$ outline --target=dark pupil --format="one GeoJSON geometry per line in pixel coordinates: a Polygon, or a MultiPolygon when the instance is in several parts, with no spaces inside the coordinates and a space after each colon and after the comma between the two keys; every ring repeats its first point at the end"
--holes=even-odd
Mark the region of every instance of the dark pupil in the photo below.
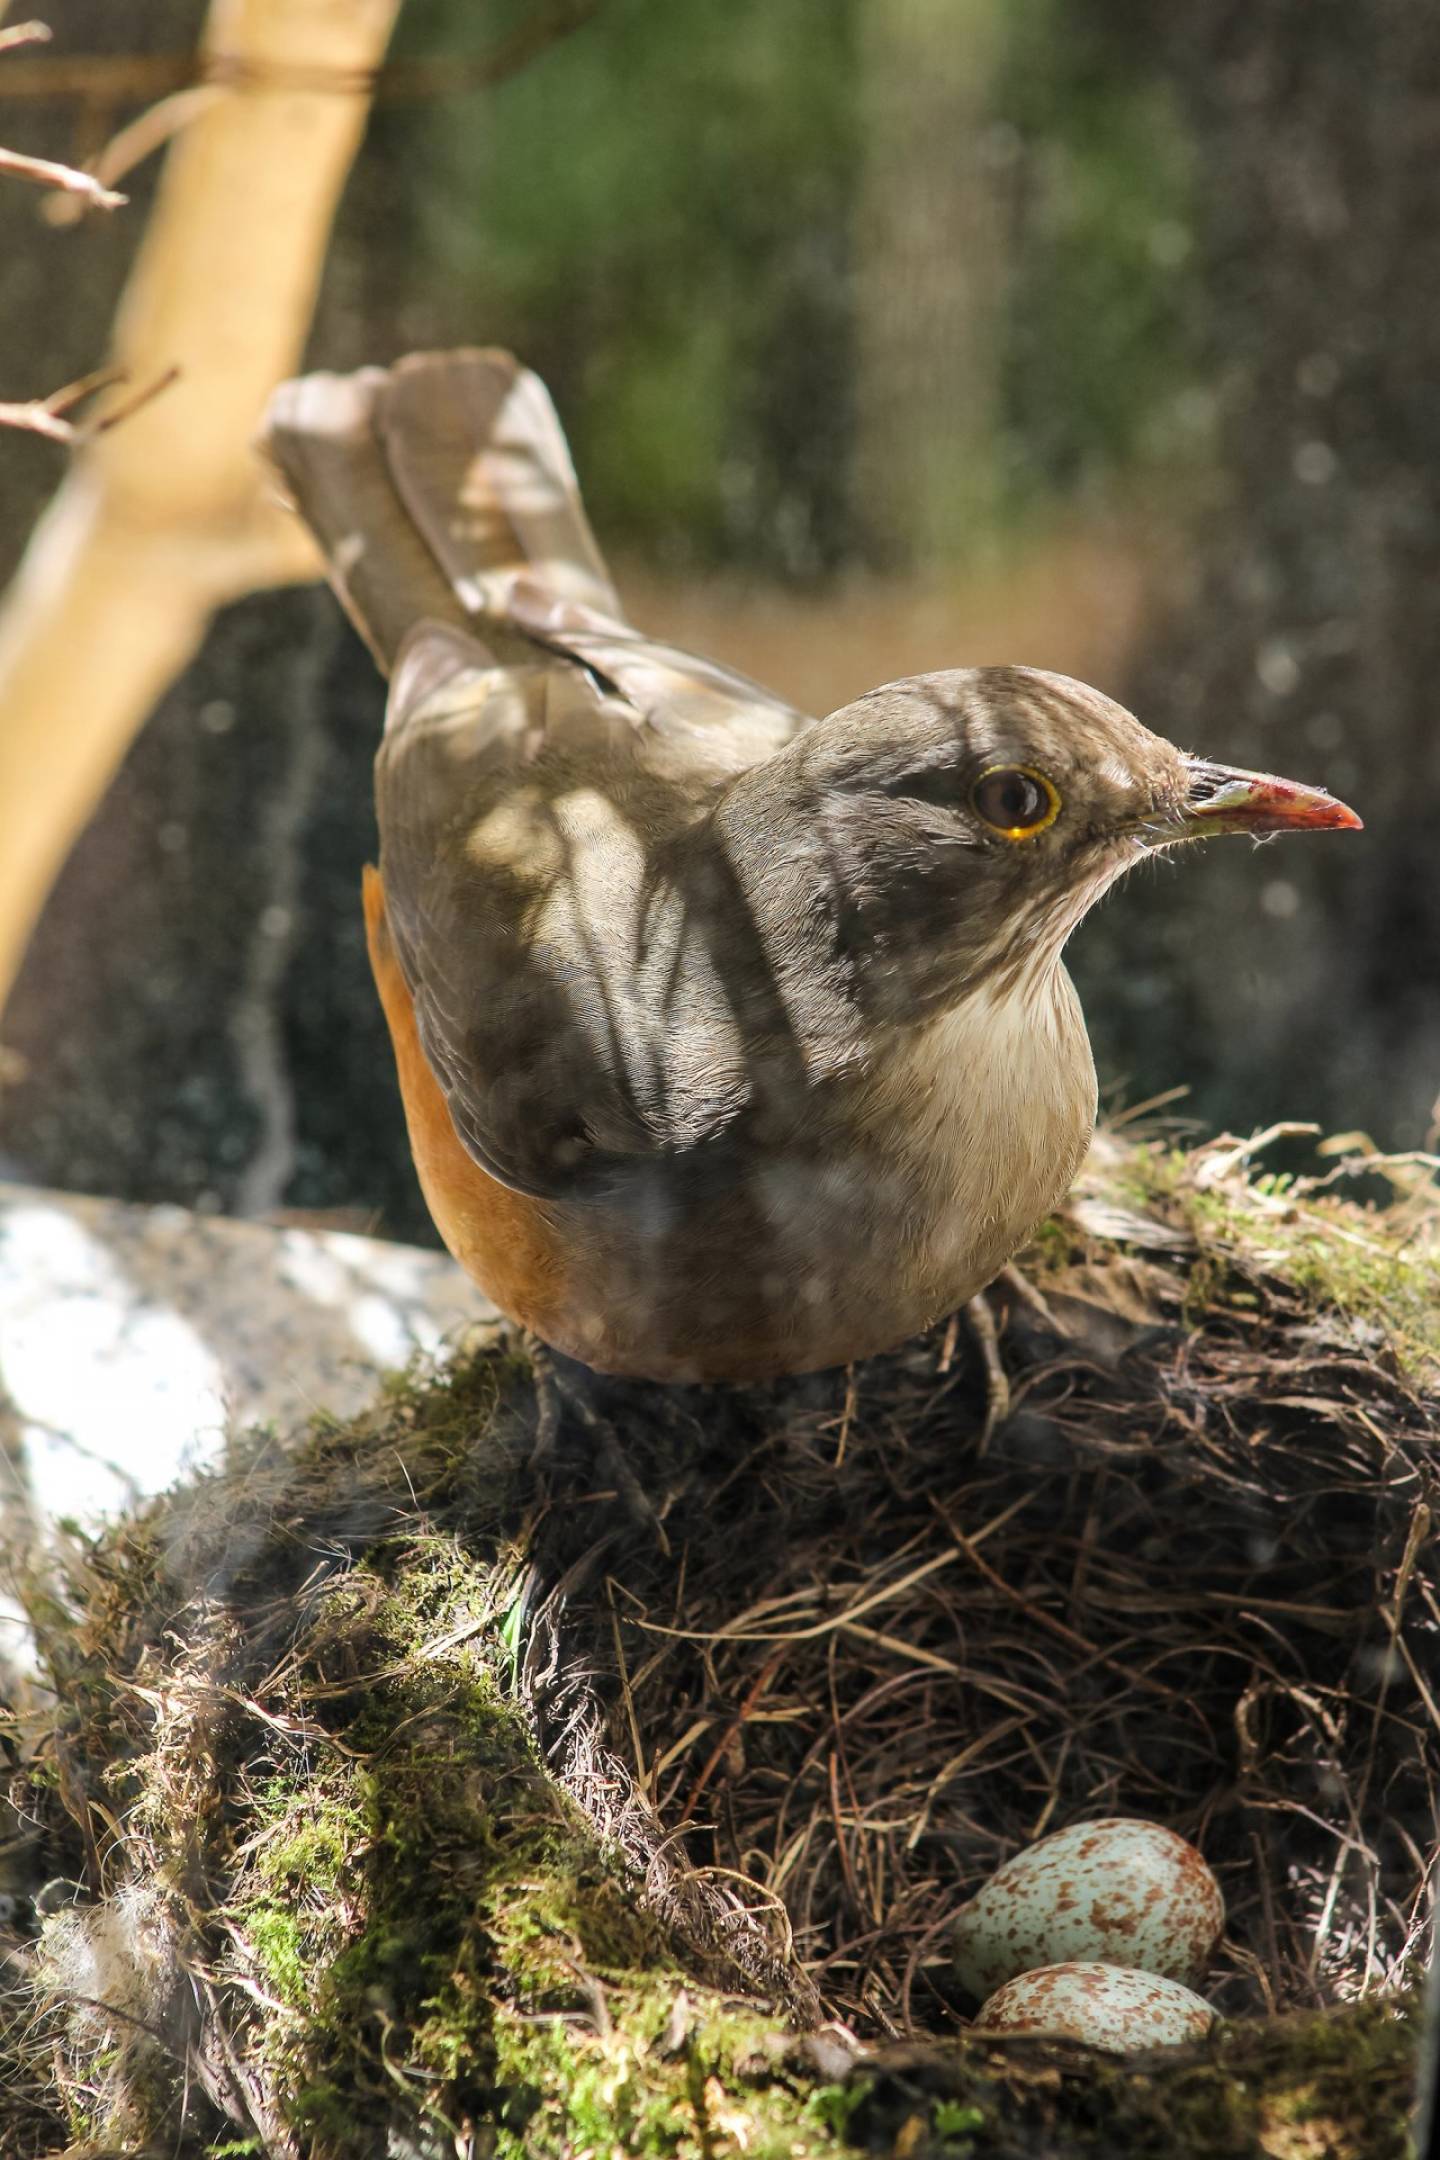
{"type": "Polygon", "coordinates": [[[1037,783],[1026,774],[1017,771],[993,774],[982,782],[977,797],[977,806],[988,822],[1003,828],[1025,827],[1040,820],[1045,808],[1043,793],[1037,783]]]}

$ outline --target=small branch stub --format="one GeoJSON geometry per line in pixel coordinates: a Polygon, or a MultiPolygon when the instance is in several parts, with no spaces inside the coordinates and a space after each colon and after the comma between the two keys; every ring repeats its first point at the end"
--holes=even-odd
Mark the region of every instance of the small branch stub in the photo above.
{"type": "Polygon", "coordinates": [[[47,24],[33,20],[7,28],[0,28],[0,53],[27,45],[49,43],[52,34],[47,24]]]}
{"type": "MultiPolygon", "coordinates": [[[[0,147],[0,171],[42,187],[58,190],[81,200],[86,207],[112,209],[123,205],[127,198],[106,187],[93,175],[56,162],[0,147]]],[[[48,43],[52,34],[46,24],[30,21],[0,30],[0,55],[23,46],[48,43]]]]}
{"type": "Polygon", "coordinates": [[[129,198],[105,187],[92,175],[55,162],[0,148],[0,171],[42,187],[56,189],[84,200],[89,207],[112,209],[122,206],[129,198]]]}
{"type": "Polygon", "coordinates": [[[129,380],[124,370],[104,369],[60,389],[44,399],[0,403],[0,426],[33,433],[71,448],[116,427],[172,385],[181,372],[174,365],[112,406],[96,419],[77,422],[67,416],[84,401],[102,391],[124,385],[129,380]]]}

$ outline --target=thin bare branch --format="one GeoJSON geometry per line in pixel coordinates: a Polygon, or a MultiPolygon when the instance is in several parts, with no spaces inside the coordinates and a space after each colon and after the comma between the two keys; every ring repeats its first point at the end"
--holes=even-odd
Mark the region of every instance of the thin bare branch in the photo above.
{"type": "Polygon", "coordinates": [[[598,15],[602,0],[566,0],[481,55],[396,59],[371,70],[290,66],[282,71],[271,62],[260,66],[221,51],[199,58],[191,54],[67,54],[36,58],[6,71],[5,96],[54,103],[81,98],[103,105],[143,104],[199,84],[294,89],[372,95],[378,102],[419,102],[462,95],[500,83],[598,15]]]}
{"type": "MultiPolygon", "coordinates": [[[[116,133],[87,167],[99,184],[111,188],[228,93],[222,85],[204,82],[176,92],[147,107],[136,119],[116,133]]],[[[48,198],[41,211],[49,223],[59,226],[72,224],[84,215],[84,206],[72,197],[58,193],[48,198]]]]}
{"type": "Polygon", "coordinates": [[[103,187],[92,175],[55,162],[0,148],[0,171],[42,187],[57,189],[84,199],[89,207],[111,209],[121,206],[128,200],[125,196],[103,187]]]}
{"type": "Polygon", "coordinates": [[[75,442],[76,432],[72,425],[52,413],[44,400],[13,402],[0,401],[0,427],[32,433],[69,446],[75,442]]]}
{"type": "MultiPolygon", "coordinates": [[[[109,408],[84,433],[96,435],[104,434],[122,424],[170,387],[180,378],[181,371],[178,365],[172,364],[158,375],[109,408]]],[[[128,379],[123,372],[117,372],[113,379],[117,385],[128,379]]]]}
{"type": "Polygon", "coordinates": [[[179,367],[172,366],[91,421],[77,423],[67,417],[78,405],[105,389],[118,387],[129,380],[124,371],[111,368],[99,370],[41,399],[0,403],[0,426],[33,433],[71,448],[117,427],[169,387],[179,377],[179,367]]]}
{"type": "Polygon", "coordinates": [[[5,29],[0,27],[0,53],[27,45],[48,43],[52,35],[50,28],[42,22],[32,20],[5,29]]]}

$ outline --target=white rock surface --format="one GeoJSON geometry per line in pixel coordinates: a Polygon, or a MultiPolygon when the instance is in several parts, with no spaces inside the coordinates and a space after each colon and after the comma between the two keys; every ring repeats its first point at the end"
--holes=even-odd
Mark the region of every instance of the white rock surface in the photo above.
{"type": "MultiPolygon", "coordinates": [[[[280,1227],[0,1183],[0,1547],[22,1556],[60,1519],[87,1524],[169,1486],[181,1472],[218,1459],[228,1428],[272,1420],[285,1430],[314,1412],[353,1413],[374,1395],[379,1375],[497,1315],[446,1255],[327,1229],[280,1227]]],[[[23,1632],[13,1600],[0,1605],[0,1661],[24,1660],[23,1632]]]]}

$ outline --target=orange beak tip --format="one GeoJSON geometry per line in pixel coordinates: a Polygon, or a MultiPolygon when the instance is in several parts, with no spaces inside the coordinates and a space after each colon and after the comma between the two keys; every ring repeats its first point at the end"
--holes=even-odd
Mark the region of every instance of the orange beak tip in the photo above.
{"type": "Polygon", "coordinates": [[[1196,761],[1191,795],[1180,820],[1185,836],[1199,838],[1231,832],[1265,836],[1288,830],[1363,830],[1363,821],[1354,810],[1325,791],[1268,775],[1196,761]]]}

